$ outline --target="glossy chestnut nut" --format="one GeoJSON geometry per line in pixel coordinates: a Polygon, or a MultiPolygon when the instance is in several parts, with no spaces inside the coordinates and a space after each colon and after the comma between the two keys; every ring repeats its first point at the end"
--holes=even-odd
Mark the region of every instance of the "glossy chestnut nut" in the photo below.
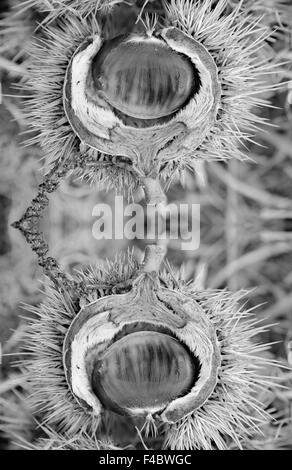
{"type": "Polygon", "coordinates": [[[102,356],[94,365],[92,375],[92,387],[94,392],[105,406],[119,412],[128,409],[145,409],[153,411],[158,410],[174,399],[187,393],[191,388],[196,376],[195,366],[190,353],[178,340],[164,333],[149,331],[141,331],[129,334],[120,339],[107,348],[102,356]]]}
{"type": "Polygon", "coordinates": [[[92,67],[93,81],[97,91],[101,92],[102,96],[112,107],[128,116],[139,119],[158,119],[172,114],[183,107],[195,90],[195,86],[199,87],[199,77],[195,67],[187,57],[174,51],[164,43],[154,38],[132,37],[123,39],[119,38],[106,42],[93,60],[92,67]]]}

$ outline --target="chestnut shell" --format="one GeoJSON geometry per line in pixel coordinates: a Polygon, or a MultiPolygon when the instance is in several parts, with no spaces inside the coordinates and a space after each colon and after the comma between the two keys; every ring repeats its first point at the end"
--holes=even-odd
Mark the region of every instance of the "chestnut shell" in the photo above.
{"type": "Polygon", "coordinates": [[[198,89],[200,81],[198,73],[195,67],[187,57],[171,49],[161,41],[156,39],[146,39],[142,37],[134,39],[124,39],[120,37],[106,42],[93,60],[92,69],[93,81],[97,90],[101,92],[103,97],[112,107],[128,116],[140,119],[157,119],[171,115],[179,110],[198,89]]]}
{"type": "Polygon", "coordinates": [[[187,393],[191,388],[197,375],[194,360],[185,346],[174,338],[162,333],[151,331],[140,331],[128,335],[113,343],[105,352],[102,358],[95,363],[92,374],[92,387],[94,392],[105,406],[119,412],[128,409],[150,409],[161,408],[174,399],[187,393]]]}

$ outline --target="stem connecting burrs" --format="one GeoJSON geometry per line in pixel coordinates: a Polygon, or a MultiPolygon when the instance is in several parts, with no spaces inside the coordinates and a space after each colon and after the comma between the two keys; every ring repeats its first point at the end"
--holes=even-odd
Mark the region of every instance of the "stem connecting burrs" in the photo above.
{"type": "MultiPolygon", "coordinates": [[[[79,281],[61,269],[57,261],[54,257],[48,256],[49,248],[40,229],[40,224],[43,214],[49,203],[49,195],[57,189],[61,181],[72,172],[85,168],[88,162],[82,155],[78,159],[72,160],[68,160],[61,168],[57,165],[44,177],[43,182],[39,185],[37,194],[24,214],[19,221],[14,222],[12,226],[22,232],[28,244],[37,255],[38,263],[43,269],[45,273],[57,287],[63,291],[74,291],[80,298],[97,288],[88,286],[83,281],[79,281]]],[[[144,190],[146,203],[155,207],[160,217],[164,217],[164,210],[167,201],[166,196],[159,183],[158,179],[146,178],[141,178],[141,185],[144,190]]],[[[152,271],[158,272],[158,269],[166,253],[166,240],[163,245],[157,246],[149,246],[146,251],[145,260],[145,270],[150,273],[152,271]]],[[[96,161],[96,165],[100,164],[96,161]]]]}

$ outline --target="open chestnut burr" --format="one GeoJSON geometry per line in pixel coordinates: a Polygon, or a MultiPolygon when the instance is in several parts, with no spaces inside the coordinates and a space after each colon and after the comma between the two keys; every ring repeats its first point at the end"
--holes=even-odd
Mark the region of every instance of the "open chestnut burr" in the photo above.
{"type": "MultiPolygon", "coordinates": [[[[43,239],[38,223],[49,203],[49,196],[72,171],[96,184],[132,196],[138,187],[144,187],[146,203],[161,207],[167,201],[160,182],[171,183],[184,170],[212,160],[244,159],[247,153],[241,150],[243,141],[251,138],[257,126],[265,121],[253,108],[265,106],[268,102],[260,96],[267,87],[261,78],[276,70],[275,65],[261,56],[261,50],[269,36],[261,24],[261,19],[243,14],[242,2],[231,12],[225,0],[208,2],[165,2],[152,26],[143,23],[143,32],[134,22],[130,28],[111,28],[103,14],[84,4],[85,14],[52,14],[38,40],[32,42],[27,63],[29,72],[23,88],[27,95],[27,118],[32,130],[37,131],[29,142],[38,144],[44,149],[47,171],[37,193],[24,215],[14,226],[21,230],[38,257],[38,261],[51,281],[42,304],[36,307],[25,345],[27,355],[22,363],[28,371],[31,404],[45,424],[56,430],[59,449],[67,445],[107,446],[107,440],[122,446],[122,432],[114,433],[115,425],[125,423],[139,431],[159,431],[164,447],[174,449],[226,449],[235,444],[240,449],[262,419],[270,418],[263,405],[259,406],[259,390],[265,391],[274,383],[259,369],[275,364],[264,354],[268,346],[253,343],[253,337],[267,330],[241,303],[244,293],[208,290],[193,286],[170,271],[158,271],[165,252],[158,247],[149,247],[143,266],[134,266],[131,257],[125,263],[120,259],[106,266],[87,268],[74,279],[61,270],[56,259],[48,256],[49,248],[43,239]]],[[[119,8],[108,18],[118,20],[119,8]]]]}
{"type": "Polygon", "coordinates": [[[181,157],[187,157],[200,145],[214,124],[218,110],[221,92],[215,62],[204,46],[175,27],[169,27],[153,33],[135,33],[116,37],[105,42],[99,33],[83,42],[73,56],[68,67],[65,79],[63,101],[65,112],[73,130],[83,143],[106,154],[129,158],[133,167],[140,177],[158,176],[161,165],[181,157]]]}
{"type": "Polygon", "coordinates": [[[121,414],[139,418],[152,418],[171,423],[176,422],[202,405],[212,393],[217,381],[217,372],[220,362],[220,356],[214,328],[201,307],[190,297],[179,292],[162,287],[158,281],[157,274],[153,267],[159,265],[163,255],[159,247],[151,246],[147,251],[143,269],[133,282],[130,291],[122,294],[106,296],[83,306],[69,328],[64,342],[63,353],[63,361],[67,381],[74,396],[81,406],[92,410],[98,417],[105,408],[121,414]]]}

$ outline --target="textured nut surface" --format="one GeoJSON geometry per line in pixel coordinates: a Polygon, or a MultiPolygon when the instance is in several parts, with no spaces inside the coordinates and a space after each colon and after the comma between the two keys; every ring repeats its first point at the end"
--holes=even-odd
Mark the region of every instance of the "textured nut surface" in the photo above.
{"type": "Polygon", "coordinates": [[[129,334],[112,344],[95,364],[93,369],[92,378],[93,390],[104,405],[114,409],[141,409],[146,408],[151,410],[160,409],[170,401],[190,390],[195,378],[195,368],[190,354],[187,350],[178,340],[163,333],[152,331],[142,331],[129,334]]]}
{"type": "Polygon", "coordinates": [[[169,115],[175,112],[184,105],[199,84],[198,75],[193,65],[187,57],[175,52],[161,41],[153,38],[134,37],[126,40],[116,39],[106,42],[94,59],[92,68],[93,78],[97,91],[101,91],[104,98],[110,105],[127,115],[140,119],[154,119],[169,115]]]}

